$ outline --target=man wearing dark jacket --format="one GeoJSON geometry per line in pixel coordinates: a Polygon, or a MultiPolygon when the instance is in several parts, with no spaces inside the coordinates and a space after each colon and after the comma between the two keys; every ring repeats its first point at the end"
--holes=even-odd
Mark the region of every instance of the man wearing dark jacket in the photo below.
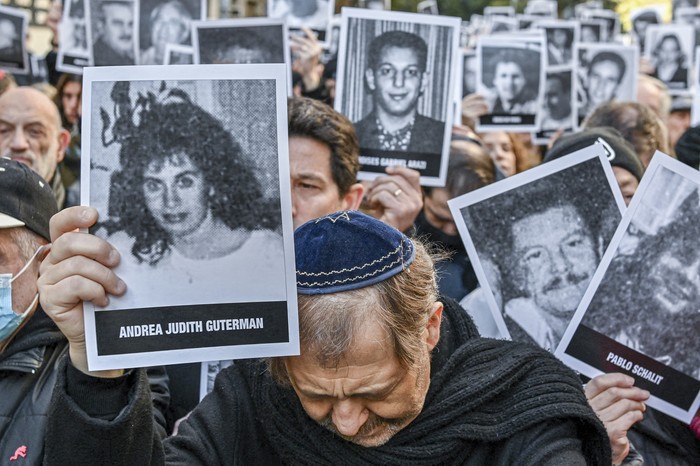
{"type": "Polygon", "coordinates": [[[295,242],[301,355],[270,360],[246,360],[221,371],[213,392],[190,414],[177,435],[161,443],[161,430],[152,423],[143,371],[89,371],[86,362],[82,301],[104,304],[108,294],[122,294],[126,287],[111,269],[119,260],[110,244],[92,235],[69,232],[93,224],[97,217],[93,208],[77,207],[58,213],[53,222],[54,247],[43,263],[40,284],[42,303],[70,340],[70,361],[63,365],[51,409],[51,425],[47,433],[45,464],[367,464],[510,464],[555,465],[611,464],[610,451],[604,427],[587,404],[578,377],[548,353],[533,346],[480,338],[471,320],[455,302],[438,300],[433,262],[424,246],[374,218],[352,211],[342,211],[307,222],[295,231],[295,242]]]}
{"type": "Polygon", "coordinates": [[[39,270],[36,254],[41,247],[49,242],[49,219],[58,209],[49,185],[28,167],[17,162],[0,158],[0,454],[3,461],[21,458],[24,464],[40,464],[43,452],[43,436],[50,399],[57,373],[56,361],[67,348],[67,342],[60,331],[37,304],[37,281],[39,270]]]}
{"type": "MultiPolygon", "coordinates": [[[[38,263],[46,244],[50,241],[49,220],[58,210],[51,187],[27,165],[0,157],[0,454],[3,464],[42,465],[44,446],[44,436],[51,397],[57,379],[59,359],[69,351],[67,341],[61,332],[38,304],[37,282],[39,271],[38,263]]],[[[168,403],[167,377],[162,367],[149,369],[147,382],[150,386],[147,399],[155,408],[154,415],[159,425],[164,425],[163,413],[168,403]]]]}

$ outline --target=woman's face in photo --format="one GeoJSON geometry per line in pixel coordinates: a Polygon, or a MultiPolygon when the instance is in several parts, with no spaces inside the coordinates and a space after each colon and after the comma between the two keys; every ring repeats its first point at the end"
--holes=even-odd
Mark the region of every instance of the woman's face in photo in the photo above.
{"type": "Polygon", "coordinates": [[[513,62],[501,62],[496,65],[494,81],[494,85],[501,99],[508,101],[517,98],[523,89],[526,83],[524,75],[519,65],[513,62]]]}
{"type": "Polygon", "coordinates": [[[681,55],[680,45],[674,37],[667,37],[658,45],[658,54],[660,63],[665,64],[675,64],[679,62],[681,55]]]}
{"type": "Polygon", "coordinates": [[[155,161],[149,164],[144,174],[143,189],[145,203],[151,214],[160,227],[172,236],[179,236],[186,235],[196,230],[206,217],[208,208],[207,197],[207,188],[203,174],[192,162],[189,156],[182,154],[176,154],[159,161],[155,161]]]}

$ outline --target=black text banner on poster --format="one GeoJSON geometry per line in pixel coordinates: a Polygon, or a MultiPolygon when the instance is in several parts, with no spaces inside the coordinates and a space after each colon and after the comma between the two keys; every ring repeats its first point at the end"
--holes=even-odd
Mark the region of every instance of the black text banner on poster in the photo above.
{"type": "Polygon", "coordinates": [[[579,325],[564,353],[604,372],[620,372],[632,376],[635,380],[635,385],[650,392],[654,396],[685,410],[690,408],[700,389],[700,381],[662,364],[651,358],[627,347],[583,325],[579,325]]]}
{"type": "Polygon", "coordinates": [[[386,151],[361,148],[360,153],[360,157],[361,171],[375,173],[380,173],[384,174],[386,167],[396,165],[411,168],[419,171],[421,176],[434,177],[438,177],[440,172],[441,153],[425,153],[394,151],[386,151]]]}
{"type": "Polygon", "coordinates": [[[95,312],[95,320],[97,339],[97,351],[100,356],[195,348],[255,344],[288,342],[287,302],[283,301],[273,302],[238,303],[195,305],[172,307],[150,308],[95,312]]]}
{"type": "Polygon", "coordinates": [[[480,117],[478,122],[482,125],[493,125],[495,126],[500,125],[504,126],[517,125],[534,125],[536,116],[531,114],[489,114],[480,117]]]}

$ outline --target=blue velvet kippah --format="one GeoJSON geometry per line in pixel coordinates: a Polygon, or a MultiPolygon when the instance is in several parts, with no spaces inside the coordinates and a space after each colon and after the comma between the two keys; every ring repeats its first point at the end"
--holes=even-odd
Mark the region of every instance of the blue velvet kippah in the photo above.
{"type": "Polygon", "coordinates": [[[372,217],[356,211],[341,211],[307,222],[294,231],[297,275],[297,293],[306,295],[327,294],[357,289],[372,285],[398,274],[409,266],[415,258],[415,249],[413,243],[404,235],[394,228],[372,217]]]}

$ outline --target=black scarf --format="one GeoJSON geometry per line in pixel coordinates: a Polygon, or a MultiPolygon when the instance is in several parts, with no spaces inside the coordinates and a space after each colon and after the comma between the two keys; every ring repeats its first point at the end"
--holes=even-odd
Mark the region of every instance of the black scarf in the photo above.
{"type": "Polygon", "coordinates": [[[253,401],[270,444],[284,463],[291,464],[435,464],[437,458],[443,464],[461,464],[468,458],[470,442],[474,446],[479,442],[499,442],[519,432],[549,420],[573,420],[583,441],[584,453],[590,464],[611,465],[609,444],[604,427],[588,406],[578,377],[548,353],[534,346],[480,338],[473,323],[455,301],[447,300],[443,320],[440,343],[434,352],[431,367],[431,383],[423,411],[410,425],[399,432],[385,445],[374,448],[361,447],[338,437],[309,418],[292,389],[278,386],[268,377],[260,377],[261,366],[257,364],[247,367],[253,401]]]}

